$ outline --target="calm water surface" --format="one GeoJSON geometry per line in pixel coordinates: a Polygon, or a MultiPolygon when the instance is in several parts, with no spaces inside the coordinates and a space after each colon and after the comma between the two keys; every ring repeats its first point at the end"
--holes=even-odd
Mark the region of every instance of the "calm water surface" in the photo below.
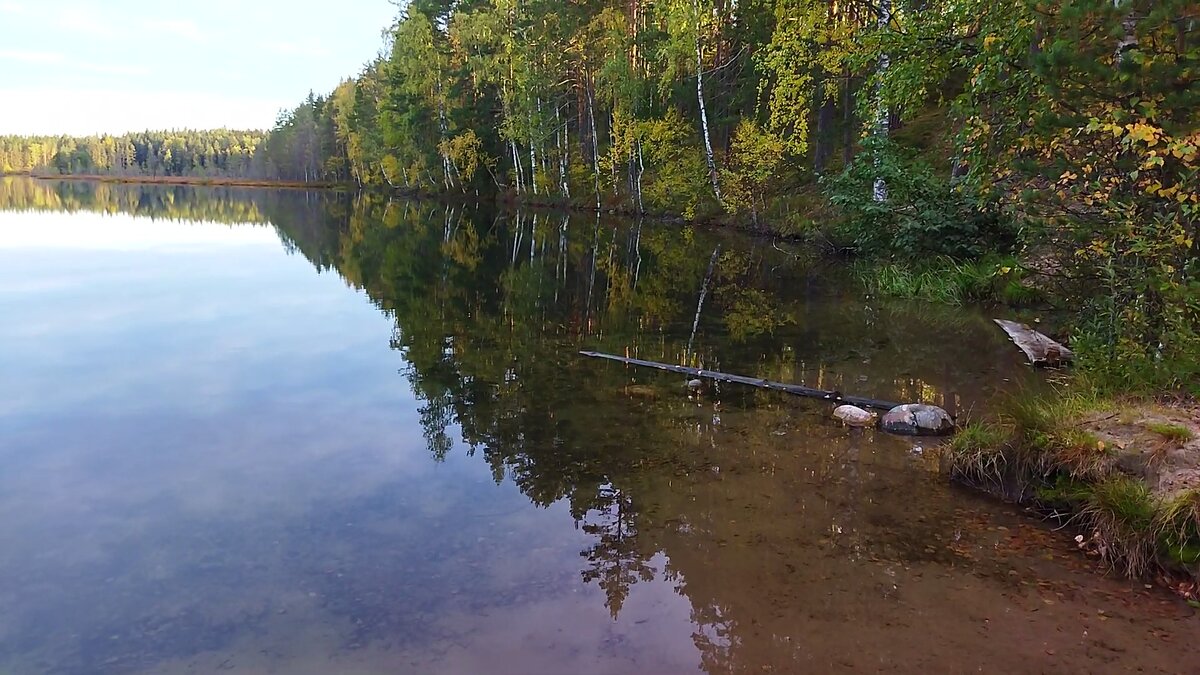
{"type": "Polygon", "coordinates": [[[0,673],[552,673],[1049,672],[1197,672],[1200,623],[1193,610],[1154,590],[1103,576],[1072,550],[1071,535],[946,483],[930,443],[840,428],[822,403],[727,386],[689,397],[681,377],[579,358],[585,348],[779,379],[884,398],[983,410],[1005,390],[1040,384],[984,313],[865,299],[831,272],[764,241],[699,230],[542,213],[510,215],[322,193],[144,188],[2,179],[0,194],[0,673]]]}

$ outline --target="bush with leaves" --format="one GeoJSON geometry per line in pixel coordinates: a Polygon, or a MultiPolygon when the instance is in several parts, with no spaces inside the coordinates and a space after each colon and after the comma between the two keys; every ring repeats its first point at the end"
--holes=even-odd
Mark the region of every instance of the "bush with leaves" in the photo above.
{"type": "Polygon", "coordinates": [[[977,202],[971,194],[957,189],[924,162],[903,155],[898,147],[885,139],[871,138],[864,141],[864,152],[841,174],[822,178],[822,184],[830,200],[842,213],[842,220],[834,225],[831,234],[837,244],[864,255],[914,258],[941,255],[957,259],[975,259],[989,253],[1012,251],[1017,242],[1017,229],[997,211],[977,202]],[[873,198],[872,186],[878,177],[887,182],[887,199],[879,202],[873,198]]]}

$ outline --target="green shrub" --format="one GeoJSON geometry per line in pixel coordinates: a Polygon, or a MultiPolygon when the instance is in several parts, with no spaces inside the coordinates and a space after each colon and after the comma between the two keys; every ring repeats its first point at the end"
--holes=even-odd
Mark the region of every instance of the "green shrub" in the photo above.
{"type": "Polygon", "coordinates": [[[844,247],[865,255],[916,258],[938,255],[959,259],[977,259],[989,253],[1012,251],[1017,243],[1017,228],[997,210],[981,204],[970,193],[956,189],[949,181],[936,175],[928,164],[915,158],[902,156],[898,147],[889,141],[872,138],[864,141],[864,149],[847,170],[837,175],[822,177],[821,182],[831,202],[841,211],[842,219],[833,228],[831,236],[844,247]],[[887,183],[887,200],[880,202],[873,198],[873,185],[878,176],[887,183]]]}

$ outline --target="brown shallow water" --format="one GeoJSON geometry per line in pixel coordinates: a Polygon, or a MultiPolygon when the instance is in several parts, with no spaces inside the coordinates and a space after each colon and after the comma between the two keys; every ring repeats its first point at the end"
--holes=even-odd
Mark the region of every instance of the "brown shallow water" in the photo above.
{"type": "Polygon", "coordinates": [[[1073,534],[945,482],[931,443],[836,427],[818,402],[723,385],[689,399],[681,377],[578,358],[585,347],[899,400],[927,399],[962,411],[983,410],[1011,388],[1043,386],[982,312],[883,302],[861,296],[834,271],[784,254],[769,242],[643,223],[604,223],[552,214],[511,216],[313,193],[102,186],[5,180],[1,189],[0,234],[0,514],[0,673],[425,673],[1198,672],[1200,617],[1164,592],[1107,576],[1074,550],[1073,534]],[[692,322],[713,249],[720,250],[695,334],[692,322]]]}

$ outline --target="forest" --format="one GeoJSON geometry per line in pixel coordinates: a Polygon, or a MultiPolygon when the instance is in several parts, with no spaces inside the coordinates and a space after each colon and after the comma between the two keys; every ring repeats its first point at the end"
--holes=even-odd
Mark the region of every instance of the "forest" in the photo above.
{"type": "Polygon", "coordinates": [[[881,292],[964,300],[991,299],[997,286],[1011,290],[998,300],[1073,300],[1073,330],[1086,346],[1081,357],[1118,387],[1176,387],[1200,380],[1196,343],[1200,312],[1200,130],[1195,112],[1200,102],[1200,8],[1182,0],[847,0],[413,0],[402,5],[377,58],[328,94],[310,94],[266,132],[165,132],[89,138],[0,139],[0,168],[35,172],[158,175],[240,175],[298,181],[332,181],[413,193],[477,196],[539,204],[730,223],[801,238],[828,250],[855,255],[888,272],[867,281],[881,292]]]}
{"type": "Polygon", "coordinates": [[[1200,7],[1181,0],[905,0],[621,0],[414,0],[404,5],[379,57],[327,96],[312,96],[282,116],[265,141],[266,154],[293,176],[349,177],[360,185],[447,194],[493,194],[518,201],[743,224],[870,260],[869,284],[882,292],[961,299],[1052,302],[1069,307],[1081,362],[1107,389],[1200,388],[1200,128],[1195,111],[1200,105],[1200,7]]]}

